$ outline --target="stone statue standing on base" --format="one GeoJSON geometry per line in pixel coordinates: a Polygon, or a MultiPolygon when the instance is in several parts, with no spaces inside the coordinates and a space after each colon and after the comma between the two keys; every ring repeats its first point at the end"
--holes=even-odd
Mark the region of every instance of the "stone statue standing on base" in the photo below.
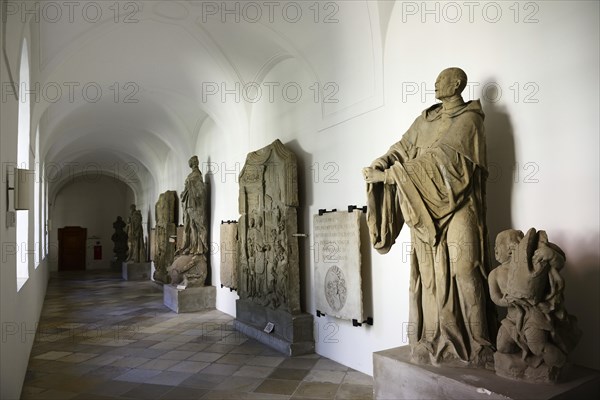
{"type": "Polygon", "coordinates": [[[116,221],[112,224],[115,231],[111,237],[111,239],[114,243],[113,250],[115,256],[113,262],[116,268],[120,269],[123,262],[127,259],[128,247],[127,243],[128,241],[128,236],[124,229],[126,225],[121,216],[118,216],[116,221]]]}
{"type": "Polygon", "coordinates": [[[176,251],[174,263],[167,270],[173,284],[179,284],[185,287],[198,286],[204,286],[208,271],[207,261],[208,245],[207,218],[206,189],[202,174],[199,168],[198,156],[192,156],[189,160],[189,165],[192,170],[186,179],[184,191],[180,194],[183,209],[184,234],[182,247],[176,251]]]}
{"type": "Polygon", "coordinates": [[[128,255],[127,262],[138,263],[146,261],[146,256],[145,251],[141,211],[136,209],[136,205],[132,204],[130,207],[131,212],[127,224],[128,248],[128,255]]]}
{"type": "Polygon", "coordinates": [[[567,360],[567,354],[575,347],[581,336],[581,332],[577,327],[576,318],[568,314],[563,305],[564,280],[559,272],[565,264],[565,254],[559,247],[549,241],[546,232],[531,228],[524,237],[521,231],[507,230],[497,234],[495,250],[496,258],[501,264],[489,274],[489,287],[492,300],[499,306],[508,308],[507,317],[502,321],[497,340],[497,352],[494,356],[496,373],[504,377],[539,382],[553,382],[559,379],[560,373],[567,360]]]}
{"type": "Polygon", "coordinates": [[[440,73],[435,84],[436,98],[442,101],[423,111],[398,143],[394,144],[389,151],[362,171],[368,186],[368,212],[367,219],[372,243],[378,252],[385,254],[390,250],[404,223],[410,226],[412,246],[411,256],[410,309],[408,332],[412,361],[424,364],[491,367],[495,329],[495,310],[488,296],[486,279],[488,266],[485,185],[487,175],[486,148],[483,123],[484,115],[479,100],[464,102],[461,93],[467,85],[466,73],[458,68],[448,68],[440,73]]]}

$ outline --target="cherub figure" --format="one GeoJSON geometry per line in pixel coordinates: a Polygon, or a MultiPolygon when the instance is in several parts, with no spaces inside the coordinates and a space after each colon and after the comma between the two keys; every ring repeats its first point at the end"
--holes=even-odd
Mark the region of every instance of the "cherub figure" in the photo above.
{"type": "Polygon", "coordinates": [[[525,236],[521,231],[511,229],[501,232],[496,239],[495,253],[497,261],[502,263],[490,273],[488,280],[492,300],[499,306],[508,308],[507,317],[502,321],[497,338],[497,352],[495,356],[496,373],[506,377],[537,381],[553,381],[558,379],[561,370],[567,360],[567,355],[579,340],[581,333],[577,328],[575,318],[567,313],[563,306],[564,281],[559,272],[565,264],[565,253],[557,246],[549,241],[545,231],[536,232],[532,227],[525,236]]]}

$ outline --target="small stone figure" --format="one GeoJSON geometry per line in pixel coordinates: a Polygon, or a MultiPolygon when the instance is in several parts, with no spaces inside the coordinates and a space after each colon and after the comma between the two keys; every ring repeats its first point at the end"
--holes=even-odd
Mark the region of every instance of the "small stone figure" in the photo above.
{"type": "Polygon", "coordinates": [[[112,224],[115,231],[111,237],[114,244],[113,249],[115,256],[115,261],[120,270],[121,265],[127,258],[128,246],[127,244],[128,240],[128,236],[124,229],[126,225],[121,216],[118,216],[116,221],[112,224]]]}
{"type": "Polygon", "coordinates": [[[186,179],[184,191],[180,194],[183,207],[184,232],[182,245],[175,253],[175,259],[168,269],[168,273],[172,284],[179,284],[186,287],[197,286],[204,286],[208,270],[207,258],[208,248],[207,214],[206,203],[206,187],[199,166],[198,156],[192,156],[188,163],[192,170],[186,179]]]}
{"type": "Polygon", "coordinates": [[[576,324],[576,318],[568,314],[563,305],[564,280],[559,272],[565,264],[565,254],[559,247],[549,241],[546,232],[531,228],[525,236],[521,231],[511,229],[502,232],[497,236],[495,250],[496,258],[501,264],[490,273],[488,281],[492,300],[499,306],[508,308],[507,317],[502,320],[497,339],[497,352],[494,357],[496,373],[504,377],[542,382],[550,382],[558,380],[561,371],[567,360],[567,355],[579,341],[581,333],[576,324]]]}
{"type": "Polygon", "coordinates": [[[127,262],[139,263],[146,261],[145,250],[143,232],[141,211],[136,209],[136,205],[132,204],[130,207],[130,216],[127,222],[128,250],[129,248],[127,262]]]}

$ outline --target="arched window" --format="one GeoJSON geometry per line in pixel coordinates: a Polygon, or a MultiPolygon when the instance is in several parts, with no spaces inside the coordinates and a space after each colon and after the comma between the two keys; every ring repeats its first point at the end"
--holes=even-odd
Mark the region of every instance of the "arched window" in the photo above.
{"type": "MultiPolygon", "coordinates": [[[[24,38],[21,54],[19,80],[18,117],[17,160],[18,168],[25,169],[29,169],[30,151],[30,74],[27,42],[24,38]]],[[[17,250],[16,255],[17,291],[21,288],[27,280],[29,276],[29,259],[28,255],[29,245],[29,211],[26,210],[16,211],[16,242],[17,250]]]]}

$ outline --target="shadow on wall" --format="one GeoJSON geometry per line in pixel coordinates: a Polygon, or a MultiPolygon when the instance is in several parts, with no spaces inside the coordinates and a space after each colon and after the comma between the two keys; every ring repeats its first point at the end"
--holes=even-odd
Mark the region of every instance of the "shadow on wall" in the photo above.
{"type": "Polygon", "coordinates": [[[302,310],[308,313],[308,287],[312,285],[310,281],[311,271],[309,272],[312,242],[312,237],[308,231],[310,225],[309,221],[312,216],[307,212],[313,201],[313,183],[307,180],[312,178],[307,172],[307,166],[312,165],[312,154],[305,152],[296,139],[283,144],[288,148],[296,155],[297,163],[298,197],[299,203],[297,221],[298,233],[303,233],[309,235],[306,237],[298,237],[299,255],[301,299],[300,300],[302,310]]]}
{"type": "MultiPolygon", "coordinates": [[[[583,337],[569,358],[575,363],[596,369],[600,369],[600,313],[598,309],[600,302],[600,293],[597,288],[600,281],[600,250],[598,246],[600,239],[597,232],[595,236],[573,238],[559,232],[549,231],[549,239],[565,250],[567,262],[562,274],[566,282],[565,295],[565,304],[568,312],[578,318],[578,326],[583,332],[583,337]]],[[[487,219],[490,244],[492,267],[499,265],[494,256],[494,243],[497,233],[510,228],[519,229],[525,232],[530,226],[513,226],[512,217],[512,193],[516,178],[523,178],[515,175],[516,162],[514,133],[510,118],[505,108],[490,102],[484,102],[485,122],[489,174],[487,186],[487,219]]],[[[502,319],[507,309],[499,309],[499,318],[502,319]]],[[[488,93],[488,98],[498,98],[488,93]]],[[[546,229],[541,224],[537,229],[546,229]]]]}
{"type": "Polygon", "coordinates": [[[572,235],[548,232],[549,240],[562,248],[566,255],[566,264],[561,273],[565,281],[565,306],[568,312],[576,317],[578,321],[578,327],[582,330],[583,335],[579,343],[569,357],[573,363],[600,370],[600,342],[598,338],[600,334],[600,313],[599,309],[600,299],[599,285],[600,281],[600,235],[597,231],[595,235],[572,237],[572,235]]]}
{"type": "Polygon", "coordinates": [[[485,115],[485,126],[487,149],[487,158],[489,175],[487,182],[487,221],[489,237],[490,252],[492,259],[492,266],[497,265],[493,251],[495,239],[498,233],[506,229],[512,228],[512,213],[513,169],[515,165],[515,151],[514,134],[510,118],[506,111],[505,107],[500,107],[493,103],[484,101],[483,107],[485,115]]]}
{"type": "MultiPolygon", "coordinates": [[[[484,96],[482,105],[485,115],[484,125],[486,134],[487,156],[488,170],[489,174],[486,187],[487,211],[488,242],[491,266],[490,270],[496,267],[498,263],[495,258],[494,251],[495,239],[498,233],[512,227],[512,203],[513,179],[513,169],[516,163],[515,154],[514,134],[510,118],[504,107],[500,107],[495,103],[486,101],[486,98],[499,98],[495,96],[484,96]]],[[[505,317],[507,310],[501,307],[496,307],[497,315],[499,321],[505,317]]],[[[488,81],[494,82],[494,78],[488,81]]]]}
{"type": "MultiPolygon", "coordinates": [[[[208,286],[212,285],[212,277],[214,273],[211,260],[212,260],[211,255],[217,251],[218,247],[216,246],[217,242],[212,242],[212,229],[211,229],[213,221],[212,210],[213,198],[214,196],[212,188],[214,183],[214,178],[213,174],[207,174],[205,170],[203,177],[206,190],[205,207],[207,230],[207,239],[209,253],[207,256],[207,275],[205,281],[205,285],[208,286]]],[[[207,165],[212,165],[210,155],[207,159],[207,165]]]]}

